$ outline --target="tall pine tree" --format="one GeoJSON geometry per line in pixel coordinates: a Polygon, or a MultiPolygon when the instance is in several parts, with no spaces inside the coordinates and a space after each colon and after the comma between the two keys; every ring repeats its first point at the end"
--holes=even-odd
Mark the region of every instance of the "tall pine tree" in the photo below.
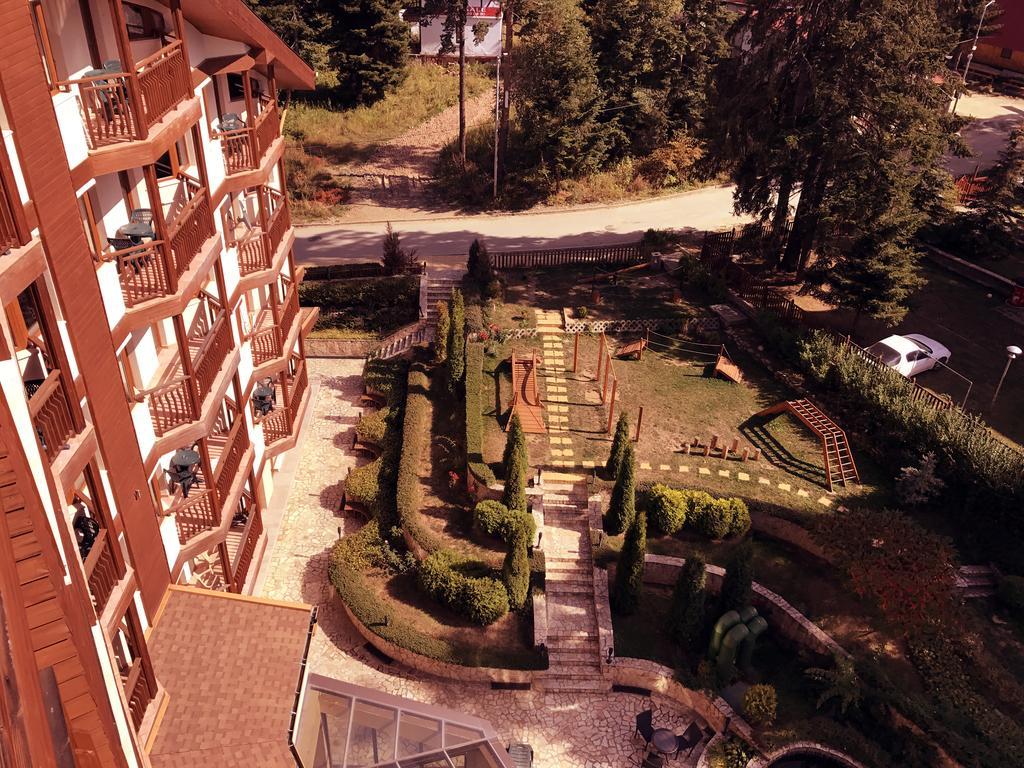
{"type": "Polygon", "coordinates": [[[615,580],[609,595],[612,609],[621,614],[629,614],[635,611],[640,601],[643,588],[644,560],[646,549],[646,514],[636,514],[629,525],[618,561],[615,580]]]}
{"type": "Polygon", "coordinates": [[[635,505],[635,459],[632,444],[628,442],[616,477],[615,484],[612,491],[606,516],[606,528],[610,534],[618,534],[629,528],[633,520],[637,515],[635,505]]]}
{"type": "Polygon", "coordinates": [[[410,38],[408,26],[399,15],[405,4],[399,0],[332,0],[322,3],[328,22],[318,33],[327,46],[331,66],[337,73],[338,83],[334,90],[344,104],[371,104],[383,97],[387,91],[396,88],[405,77],[410,38]]]}

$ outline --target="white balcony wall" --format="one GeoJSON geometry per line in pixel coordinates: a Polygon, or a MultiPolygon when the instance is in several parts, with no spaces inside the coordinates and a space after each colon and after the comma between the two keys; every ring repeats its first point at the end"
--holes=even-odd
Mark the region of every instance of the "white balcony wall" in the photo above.
{"type": "Polygon", "coordinates": [[[234,295],[240,280],[240,270],[238,262],[238,254],[236,248],[231,248],[222,250],[221,264],[224,277],[225,287],[229,297],[234,295]]]}
{"type": "Polygon", "coordinates": [[[87,159],[89,150],[81,109],[76,93],[70,92],[64,92],[53,95],[53,105],[68,162],[69,167],[73,169],[87,159]]]}
{"type": "MultiPolygon", "coordinates": [[[[90,54],[86,32],[78,0],[57,0],[43,3],[47,29],[58,71],[57,76],[61,79],[73,79],[94,66],[90,54]]],[[[101,19],[95,19],[98,38],[102,24],[101,19]]]]}
{"type": "Polygon", "coordinates": [[[3,133],[3,139],[19,195],[20,200],[24,203],[30,199],[28,191],[25,182],[13,137],[13,131],[4,128],[3,133]]]}
{"type": "Polygon", "coordinates": [[[126,347],[127,355],[133,380],[142,388],[151,388],[153,380],[158,371],[159,365],[159,350],[151,326],[133,332],[126,347]]]}
{"type": "MultiPolygon", "coordinates": [[[[130,211],[123,194],[117,175],[111,174],[97,178],[95,188],[95,195],[97,208],[94,212],[98,220],[97,224],[101,233],[108,238],[116,236],[118,229],[129,222],[130,211]]],[[[142,195],[138,198],[145,205],[145,191],[140,174],[129,172],[128,176],[132,181],[135,192],[142,195]]]]}
{"type": "MultiPolygon", "coordinates": [[[[204,113],[204,118],[200,119],[198,124],[200,136],[206,160],[207,174],[210,190],[217,190],[224,181],[226,174],[226,169],[220,140],[213,138],[205,114],[207,106],[205,98],[201,102],[204,113]]],[[[215,223],[220,227],[220,216],[215,216],[215,223]]]]}
{"type": "Polygon", "coordinates": [[[173,515],[164,518],[160,524],[160,533],[168,563],[171,567],[175,563],[181,550],[181,546],[178,535],[175,521],[173,515]]]}
{"type": "Polygon", "coordinates": [[[142,456],[148,456],[155,444],[156,440],[156,436],[148,404],[149,403],[144,402],[134,404],[131,410],[132,420],[142,456]]]}
{"type": "Polygon", "coordinates": [[[101,295],[107,315],[108,325],[111,330],[119,323],[126,313],[126,308],[116,264],[109,262],[105,262],[98,268],[96,273],[101,295]]]}

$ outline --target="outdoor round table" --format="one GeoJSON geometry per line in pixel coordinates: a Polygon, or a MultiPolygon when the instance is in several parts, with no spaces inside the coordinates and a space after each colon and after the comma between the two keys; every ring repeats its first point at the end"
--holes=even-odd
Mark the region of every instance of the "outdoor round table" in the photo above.
{"type": "Polygon", "coordinates": [[[650,742],[654,749],[663,754],[669,754],[676,751],[676,736],[671,730],[664,728],[659,728],[654,730],[650,742]]]}
{"type": "Polygon", "coordinates": [[[153,239],[154,233],[152,225],[142,222],[132,222],[121,227],[119,231],[122,236],[129,237],[138,244],[144,238],[153,239]]]}

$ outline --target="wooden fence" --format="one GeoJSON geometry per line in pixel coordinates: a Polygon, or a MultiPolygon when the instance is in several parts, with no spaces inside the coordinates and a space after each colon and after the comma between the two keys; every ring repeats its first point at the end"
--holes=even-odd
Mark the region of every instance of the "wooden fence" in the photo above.
{"type": "Polygon", "coordinates": [[[568,248],[502,252],[490,254],[494,269],[523,269],[539,267],[553,267],[575,265],[628,266],[643,263],[646,258],[639,243],[630,244],[568,248]]]}

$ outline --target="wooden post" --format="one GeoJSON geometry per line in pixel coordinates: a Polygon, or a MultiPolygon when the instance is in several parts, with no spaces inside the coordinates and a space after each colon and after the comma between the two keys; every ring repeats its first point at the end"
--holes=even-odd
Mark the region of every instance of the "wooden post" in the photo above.
{"type": "Polygon", "coordinates": [[[574,353],[573,370],[573,374],[578,373],[579,344],[580,337],[580,333],[578,331],[575,335],[574,344],[574,353]]]}
{"type": "Polygon", "coordinates": [[[644,406],[640,405],[639,409],[635,434],[634,441],[638,443],[640,439],[642,423],[643,422],[644,406]]]}
{"type": "Polygon", "coordinates": [[[611,365],[610,354],[609,356],[606,351],[606,357],[604,374],[603,383],[601,391],[601,403],[604,404],[607,400],[608,382],[611,365]]]}
{"type": "Polygon", "coordinates": [[[597,367],[595,378],[595,381],[601,381],[601,373],[604,357],[606,338],[604,333],[602,333],[600,339],[597,367]]]}
{"type": "Polygon", "coordinates": [[[153,212],[153,221],[154,229],[157,240],[162,242],[161,251],[161,256],[165,269],[169,292],[173,294],[177,291],[178,275],[172,261],[171,245],[154,164],[143,165],[143,173],[147,194],[148,205],[153,212]]]}
{"type": "Polygon", "coordinates": [[[613,426],[615,405],[617,390],[617,379],[613,377],[612,382],[611,396],[606,430],[606,434],[611,434],[613,426]]]}
{"type": "Polygon", "coordinates": [[[644,350],[648,342],[649,338],[649,329],[647,329],[641,339],[641,343],[638,356],[638,361],[642,361],[643,357],[644,350]]]}

